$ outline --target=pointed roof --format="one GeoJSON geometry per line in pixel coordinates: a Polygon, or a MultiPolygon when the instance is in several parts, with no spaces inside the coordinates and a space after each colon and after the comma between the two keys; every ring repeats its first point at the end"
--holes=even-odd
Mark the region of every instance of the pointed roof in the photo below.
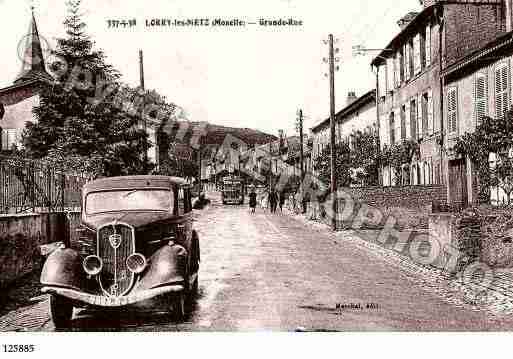
{"type": "Polygon", "coordinates": [[[32,15],[28,33],[25,37],[25,44],[24,48],[18,50],[22,63],[22,67],[20,73],[14,82],[15,84],[26,81],[37,79],[51,79],[51,77],[46,71],[40,37],[38,31],[33,9],[32,10],[32,15]]]}

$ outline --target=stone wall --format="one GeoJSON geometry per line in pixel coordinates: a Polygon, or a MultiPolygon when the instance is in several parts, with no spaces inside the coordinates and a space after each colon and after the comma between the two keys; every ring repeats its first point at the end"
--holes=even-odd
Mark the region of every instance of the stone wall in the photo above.
{"type": "Polygon", "coordinates": [[[513,213],[510,211],[501,212],[499,212],[493,215],[487,215],[483,217],[480,246],[479,247],[481,257],[481,261],[487,264],[491,267],[498,268],[509,268],[513,267],[513,213]]]}
{"type": "Polygon", "coordinates": [[[469,264],[480,259],[481,218],[476,216],[463,216],[450,213],[438,213],[429,215],[429,238],[432,248],[438,248],[438,256],[432,265],[439,268],[443,269],[452,274],[460,272],[469,264]]]}
{"type": "MultiPolygon", "coordinates": [[[[353,200],[352,207],[352,217],[343,219],[339,225],[341,227],[351,227],[353,219],[358,213],[363,204],[378,210],[382,215],[382,219],[381,223],[364,223],[364,228],[373,229],[377,229],[382,228],[388,217],[393,217],[396,221],[397,227],[404,229],[428,229],[428,217],[432,210],[432,202],[447,203],[446,188],[440,185],[432,185],[430,186],[375,187],[355,188],[343,188],[342,190],[353,200]]],[[[322,215],[326,212],[323,204],[316,205],[312,202],[308,208],[307,217],[329,223],[330,219],[322,215]]],[[[343,199],[339,204],[339,213],[347,205],[343,199]]]]}
{"type": "MultiPolygon", "coordinates": [[[[69,237],[69,231],[70,225],[66,218],[64,213],[47,213],[43,214],[35,214],[13,215],[0,216],[0,288],[10,284],[14,282],[21,277],[35,270],[40,269],[42,262],[39,246],[53,242],[61,241],[66,242],[69,237]]],[[[72,219],[78,217],[78,214],[71,214],[72,219]]],[[[74,220],[71,227],[75,227],[74,220]]]]}
{"type": "Polygon", "coordinates": [[[430,186],[400,186],[378,187],[352,188],[344,188],[343,190],[350,195],[355,201],[379,208],[385,208],[398,207],[416,209],[430,213],[431,209],[432,201],[436,200],[441,203],[447,203],[447,196],[446,187],[439,185],[432,185],[430,186]]]}

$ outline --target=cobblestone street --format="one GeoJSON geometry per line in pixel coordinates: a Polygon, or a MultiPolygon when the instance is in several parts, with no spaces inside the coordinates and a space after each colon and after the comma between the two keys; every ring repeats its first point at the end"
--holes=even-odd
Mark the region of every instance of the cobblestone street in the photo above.
{"type": "MultiPolygon", "coordinates": [[[[196,227],[200,235],[202,255],[200,274],[200,294],[194,311],[185,323],[175,323],[158,314],[101,313],[75,310],[72,330],[183,331],[281,330],[287,331],[384,330],[501,330],[513,328],[513,320],[507,310],[494,310],[488,307],[476,307],[463,301],[461,291],[444,278],[432,278],[430,272],[416,268],[401,258],[390,256],[387,251],[376,248],[349,232],[331,234],[324,226],[314,225],[285,213],[272,215],[260,208],[252,215],[245,206],[222,206],[214,193],[212,204],[205,210],[196,212],[196,227]]],[[[18,303],[11,303],[0,319],[0,331],[54,331],[53,325],[49,318],[47,298],[34,291],[29,283],[18,295],[18,303]]],[[[33,276],[27,280],[35,282],[38,276],[33,276]]],[[[502,300],[510,303],[506,295],[502,300]]]]}

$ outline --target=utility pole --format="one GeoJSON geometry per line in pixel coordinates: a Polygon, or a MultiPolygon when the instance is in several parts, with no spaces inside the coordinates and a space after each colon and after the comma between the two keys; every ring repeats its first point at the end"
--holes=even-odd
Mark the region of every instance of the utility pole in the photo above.
{"type": "MultiPolygon", "coordinates": [[[[143,51],[139,49],[139,65],[140,83],[140,87],[142,91],[144,96],[145,91],[144,74],[144,72],[143,51]]],[[[142,108],[141,113],[143,128],[144,132],[147,133],[147,124],[146,119],[144,115],[144,108],[143,110],[142,108]]],[[[147,149],[144,153],[144,160],[146,164],[148,160],[148,151],[147,149]]]]}
{"type": "Polygon", "coordinates": [[[272,188],[272,183],[271,185],[272,179],[272,140],[270,140],[269,145],[269,193],[271,192],[272,188]]]}
{"type": "Polygon", "coordinates": [[[202,190],[201,176],[202,172],[202,154],[201,137],[198,143],[198,151],[197,149],[198,157],[198,196],[201,194],[202,190]]]}
{"type": "Polygon", "coordinates": [[[304,198],[303,200],[303,190],[302,186],[304,179],[304,142],[303,135],[304,137],[303,130],[303,114],[302,109],[299,109],[298,114],[297,124],[299,132],[300,140],[300,183],[299,188],[300,192],[301,204],[302,213],[304,214],[306,211],[304,198]]]}
{"type": "Polygon", "coordinates": [[[336,161],[335,160],[335,90],[334,79],[335,65],[333,41],[333,35],[329,33],[328,43],[329,41],[329,76],[330,98],[330,152],[331,181],[332,203],[332,227],[333,231],[337,231],[337,197],[336,199],[337,186],[335,172],[336,161]]]}

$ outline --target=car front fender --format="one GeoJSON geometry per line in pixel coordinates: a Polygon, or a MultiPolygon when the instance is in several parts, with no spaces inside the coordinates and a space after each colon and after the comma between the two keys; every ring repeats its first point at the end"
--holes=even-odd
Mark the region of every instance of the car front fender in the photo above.
{"type": "Polygon", "coordinates": [[[77,251],[67,248],[63,249],[57,249],[49,255],[43,267],[40,279],[41,284],[45,286],[53,286],[80,290],[85,275],[82,268],[80,257],[77,251]]]}
{"type": "Polygon", "coordinates": [[[135,290],[146,290],[172,284],[181,284],[185,282],[186,272],[187,252],[185,248],[176,244],[164,246],[155,252],[150,258],[148,267],[143,274],[141,280],[139,281],[135,290]]]}

